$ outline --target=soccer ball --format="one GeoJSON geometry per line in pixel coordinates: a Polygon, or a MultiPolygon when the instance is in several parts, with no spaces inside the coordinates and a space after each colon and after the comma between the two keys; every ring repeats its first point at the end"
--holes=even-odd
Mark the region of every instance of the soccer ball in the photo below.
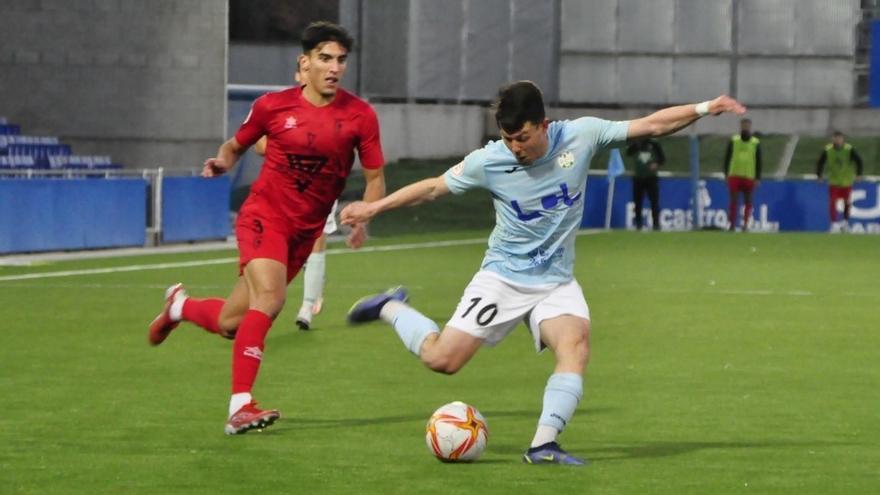
{"type": "Polygon", "coordinates": [[[474,461],[481,455],[487,445],[488,437],[488,428],[485,420],[477,409],[460,401],[456,401],[442,406],[435,411],[429,419],[426,426],[426,442],[429,450],[439,459],[445,462],[474,461]]]}

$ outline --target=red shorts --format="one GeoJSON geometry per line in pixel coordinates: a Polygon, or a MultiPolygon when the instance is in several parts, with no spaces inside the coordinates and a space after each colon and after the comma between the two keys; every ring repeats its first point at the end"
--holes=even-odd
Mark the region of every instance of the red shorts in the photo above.
{"type": "Polygon", "coordinates": [[[257,212],[253,211],[248,211],[240,214],[237,220],[235,229],[239,251],[239,274],[243,274],[244,267],[252,260],[262,258],[277,260],[287,266],[287,283],[293,279],[306,261],[312,250],[314,242],[321,235],[322,229],[287,231],[281,226],[257,212]]]}
{"type": "Polygon", "coordinates": [[[830,201],[835,204],[838,199],[842,199],[847,204],[849,204],[852,190],[852,186],[848,187],[829,185],[829,191],[830,201]]]}
{"type": "Polygon", "coordinates": [[[755,180],[743,177],[731,176],[726,179],[727,181],[728,189],[731,196],[737,192],[752,193],[755,186],[755,180]]]}

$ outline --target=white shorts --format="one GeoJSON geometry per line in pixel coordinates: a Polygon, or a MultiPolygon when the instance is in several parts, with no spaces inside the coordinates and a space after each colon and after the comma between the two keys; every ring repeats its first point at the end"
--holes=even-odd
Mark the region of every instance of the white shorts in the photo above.
{"type": "Polygon", "coordinates": [[[324,228],[323,232],[328,235],[332,234],[338,230],[336,220],[336,216],[338,201],[339,200],[335,201],[330,213],[327,218],[324,228]]]}
{"type": "Polygon", "coordinates": [[[448,326],[458,329],[483,340],[484,345],[494,346],[503,339],[521,322],[525,323],[532,336],[536,351],[540,352],[545,347],[541,341],[539,325],[542,321],[562,315],[570,315],[590,320],[589,309],[580,286],[576,280],[561,284],[549,284],[538,286],[524,286],[513,283],[490,271],[481,270],[473,278],[466,288],[454,314],[448,322],[448,326]]]}

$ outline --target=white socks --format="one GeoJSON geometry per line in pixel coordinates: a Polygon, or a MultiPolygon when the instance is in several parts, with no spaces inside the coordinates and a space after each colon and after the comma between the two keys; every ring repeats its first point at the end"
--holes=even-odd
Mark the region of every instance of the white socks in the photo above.
{"type": "Polygon", "coordinates": [[[555,427],[544,425],[538,425],[538,427],[530,447],[534,448],[556,440],[559,431],[555,427]]]}
{"type": "Polygon", "coordinates": [[[397,315],[403,310],[409,308],[407,304],[396,299],[392,299],[385,304],[380,311],[380,318],[387,323],[392,324],[397,315]]]}
{"type": "Polygon", "coordinates": [[[186,297],[177,297],[172,303],[169,309],[169,317],[174,321],[180,321],[182,318],[182,311],[183,307],[186,297]]]}
{"type": "Polygon", "coordinates": [[[250,393],[245,392],[241,393],[232,394],[230,401],[229,408],[229,416],[230,418],[242,407],[252,401],[252,397],[250,393]]]}
{"type": "Polygon", "coordinates": [[[583,395],[583,380],[581,375],[568,372],[559,372],[552,375],[548,380],[543,399],[543,408],[541,416],[538,422],[538,428],[532,444],[533,447],[555,440],[557,434],[563,430],[572,417],[579,402],[583,395]]]}
{"type": "Polygon", "coordinates": [[[307,260],[304,271],[304,283],[303,304],[308,304],[310,308],[322,297],[325,279],[326,261],[326,252],[311,253],[307,260]]]}

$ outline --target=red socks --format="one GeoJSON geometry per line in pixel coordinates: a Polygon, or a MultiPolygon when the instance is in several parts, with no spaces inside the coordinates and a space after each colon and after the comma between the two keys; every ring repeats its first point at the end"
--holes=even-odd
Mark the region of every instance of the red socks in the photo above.
{"type": "MultiPolygon", "coordinates": [[[[272,319],[264,313],[257,310],[250,309],[245,314],[237,330],[233,347],[232,378],[232,393],[250,392],[256,379],[261,361],[265,338],[272,324],[272,319]]],[[[213,333],[221,333],[219,326],[219,315],[226,301],[217,298],[201,299],[187,298],[184,303],[182,311],[183,319],[191,322],[213,333]]]]}
{"type": "Polygon", "coordinates": [[[232,394],[250,392],[256,379],[261,361],[264,347],[265,338],[272,324],[272,319],[261,311],[250,309],[246,313],[239,326],[235,338],[233,349],[232,374],[232,394]]]}
{"type": "Polygon", "coordinates": [[[744,210],[743,226],[743,230],[747,230],[749,225],[748,224],[749,221],[751,217],[753,206],[751,203],[746,203],[744,210]]]}
{"type": "MultiPolygon", "coordinates": [[[[735,227],[737,218],[737,214],[738,206],[736,202],[729,202],[728,215],[730,223],[731,228],[735,227]]],[[[744,207],[744,214],[742,222],[742,226],[743,230],[748,230],[748,222],[751,217],[753,209],[753,205],[750,203],[746,203],[744,207]]]]}
{"type": "Polygon", "coordinates": [[[182,318],[199,326],[211,333],[221,333],[219,326],[219,315],[225,303],[224,299],[215,298],[201,299],[190,298],[185,299],[182,310],[182,318]]]}

